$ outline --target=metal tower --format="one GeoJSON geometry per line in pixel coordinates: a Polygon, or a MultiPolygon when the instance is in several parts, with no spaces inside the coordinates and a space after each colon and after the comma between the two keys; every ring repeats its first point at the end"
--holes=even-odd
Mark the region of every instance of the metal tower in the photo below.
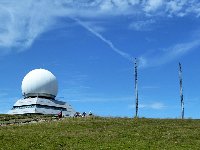
{"type": "Polygon", "coordinates": [[[181,119],[184,119],[184,105],[183,94],[182,81],[182,70],[181,63],[179,63],[179,73],[180,87],[180,92],[181,106],[181,119]]]}
{"type": "Polygon", "coordinates": [[[138,81],[137,76],[138,78],[137,71],[137,60],[135,57],[135,96],[136,100],[135,98],[135,104],[136,108],[135,117],[138,117],[138,82],[137,84],[138,81]]]}

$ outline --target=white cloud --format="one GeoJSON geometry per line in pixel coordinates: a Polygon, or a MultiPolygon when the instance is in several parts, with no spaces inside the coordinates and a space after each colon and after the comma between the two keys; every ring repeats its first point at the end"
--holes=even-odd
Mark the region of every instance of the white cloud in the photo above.
{"type": "Polygon", "coordinates": [[[106,31],[106,28],[102,27],[103,26],[92,25],[93,30],[96,32],[101,33],[106,31]]]}
{"type": "Polygon", "coordinates": [[[152,26],[155,22],[155,20],[151,19],[149,20],[145,20],[132,22],[129,26],[129,28],[137,31],[148,31],[152,30],[152,26]]]}
{"type": "Polygon", "coordinates": [[[103,25],[103,22],[93,21],[84,21],[84,24],[89,27],[91,28],[96,32],[101,33],[106,31],[106,28],[101,25],[102,23],[103,25]]]}
{"type": "Polygon", "coordinates": [[[180,43],[176,44],[175,45],[161,51],[158,51],[162,53],[160,54],[156,54],[157,51],[156,51],[152,54],[149,56],[141,56],[139,57],[140,67],[148,67],[157,66],[168,63],[169,62],[184,55],[185,54],[195,49],[195,48],[200,46],[200,40],[195,40],[193,41],[188,42],[184,43],[180,43]]]}
{"type": "Polygon", "coordinates": [[[128,60],[132,62],[133,62],[134,58],[128,54],[122,51],[116,47],[115,46],[112,42],[104,37],[93,29],[83,22],[77,19],[73,19],[76,21],[78,22],[76,23],[80,23],[79,24],[90,32],[97,37],[106,44],[115,52],[128,60]]]}
{"type": "Polygon", "coordinates": [[[141,56],[138,58],[139,66],[140,67],[144,67],[148,66],[147,59],[146,57],[141,56]]]}
{"type": "Polygon", "coordinates": [[[41,3],[34,3],[31,1],[21,1],[17,3],[17,4],[12,1],[10,3],[0,4],[1,9],[0,18],[0,22],[3,23],[0,27],[2,32],[0,32],[0,47],[7,48],[11,48],[16,47],[25,48],[29,47],[38,36],[43,32],[49,29],[53,22],[52,17],[51,15],[47,14],[50,8],[46,9],[48,8],[43,7],[45,2],[41,3]]]}
{"type": "MultiPolygon", "coordinates": [[[[58,21],[58,17],[72,17],[90,19],[95,19],[99,17],[106,17],[128,15],[134,16],[137,15],[146,16],[150,14],[150,16],[156,16],[161,14],[167,16],[176,16],[180,17],[189,14],[199,17],[200,15],[200,2],[197,0],[172,0],[168,1],[158,0],[146,0],[142,1],[138,0],[92,0],[94,1],[86,0],[61,0],[63,1],[52,0],[47,2],[46,0],[23,0],[17,1],[12,0],[8,1],[1,1],[0,4],[0,49],[1,53],[4,52],[9,52],[13,50],[17,51],[26,49],[31,46],[35,39],[39,37],[43,33],[53,28],[58,21]]],[[[139,29],[145,26],[146,22],[142,22],[132,25],[139,29]]],[[[100,27],[96,30],[102,30],[100,27]]]]}
{"type": "Polygon", "coordinates": [[[184,16],[185,15],[185,11],[182,10],[184,6],[184,4],[187,2],[183,0],[181,1],[169,1],[166,6],[166,9],[169,13],[169,15],[173,15],[184,16]]]}
{"type": "Polygon", "coordinates": [[[107,0],[109,1],[104,1],[100,6],[101,11],[107,11],[105,12],[110,11],[114,8],[112,7],[114,7],[111,1],[107,0]]]}
{"type": "Polygon", "coordinates": [[[146,13],[147,12],[155,11],[162,6],[164,2],[162,1],[164,0],[148,0],[146,4],[144,10],[145,8],[146,13]]]}
{"type": "MultiPolygon", "coordinates": [[[[142,109],[153,109],[158,110],[165,109],[167,107],[164,103],[158,102],[152,102],[154,103],[142,104],[144,103],[140,104],[139,103],[139,108],[142,109]]],[[[129,108],[135,108],[135,105],[130,105],[129,108]]]]}
{"type": "Polygon", "coordinates": [[[157,102],[155,103],[154,103],[148,106],[151,108],[154,109],[162,109],[166,107],[163,103],[157,102]]]}
{"type": "Polygon", "coordinates": [[[198,16],[196,17],[200,17],[200,4],[199,3],[195,5],[191,5],[191,7],[187,9],[187,12],[186,13],[192,12],[198,16]]]}

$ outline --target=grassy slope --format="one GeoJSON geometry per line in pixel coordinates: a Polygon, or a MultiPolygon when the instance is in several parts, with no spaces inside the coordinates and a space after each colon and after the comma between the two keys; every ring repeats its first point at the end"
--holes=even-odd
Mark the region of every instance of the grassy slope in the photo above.
{"type": "Polygon", "coordinates": [[[200,120],[175,120],[144,119],[139,119],[117,118],[67,118],[61,121],[56,121],[41,123],[22,125],[16,125],[3,127],[0,127],[0,149],[6,150],[7,149],[74,149],[121,149],[171,149],[200,149],[200,120]]]}

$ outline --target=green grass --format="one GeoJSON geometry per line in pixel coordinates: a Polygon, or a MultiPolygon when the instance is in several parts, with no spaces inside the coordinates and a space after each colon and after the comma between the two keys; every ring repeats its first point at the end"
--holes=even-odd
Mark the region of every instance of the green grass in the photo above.
{"type": "Polygon", "coordinates": [[[42,120],[46,120],[46,121],[54,119],[53,118],[53,116],[51,115],[33,115],[35,114],[27,115],[10,115],[0,114],[0,125],[6,125],[20,123],[26,123],[32,121],[38,121],[42,119],[42,120]]]}
{"type": "Polygon", "coordinates": [[[18,149],[65,149],[69,150],[71,149],[75,150],[84,149],[88,150],[89,149],[93,150],[98,149],[110,149],[114,150],[117,149],[121,150],[130,149],[136,149],[140,150],[153,149],[151,150],[157,149],[161,150],[166,149],[172,150],[174,149],[189,150],[189,149],[193,150],[200,149],[200,120],[196,120],[188,119],[190,120],[168,119],[140,119],[118,118],[110,118],[93,117],[89,118],[65,118],[64,120],[44,122],[40,123],[35,123],[23,125],[18,125],[0,126],[0,149],[4,150],[9,149],[17,150],[18,149]]]}

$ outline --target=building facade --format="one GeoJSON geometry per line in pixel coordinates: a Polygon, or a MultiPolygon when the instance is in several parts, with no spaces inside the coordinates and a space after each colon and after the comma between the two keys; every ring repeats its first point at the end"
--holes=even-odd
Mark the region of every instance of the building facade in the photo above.
{"type": "Polygon", "coordinates": [[[61,101],[55,99],[58,91],[58,86],[56,78],[52,73],[47,70],[43,69],[35,69],[28,73],[24,78],[22,82],[22,88],[23,98],[19,99],[13,106],[13,108],[7,113],[10,114],[43,114],[56,115],[62,111],[62,115],[65,116],[74,116],[75,112],[75,111],[72,107],[72,106],[65,102],[61,101]]]}

